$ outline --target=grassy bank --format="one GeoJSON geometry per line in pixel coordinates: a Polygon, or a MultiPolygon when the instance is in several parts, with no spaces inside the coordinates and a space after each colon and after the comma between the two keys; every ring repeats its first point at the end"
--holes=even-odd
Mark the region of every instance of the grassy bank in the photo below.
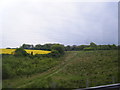
{"type": "Polygon", "coordinates": [[[11,73],[16,71],[17,73],[17,70],[21,70],[18,75],[14,77],[10,77],[7,79],[3,80],[3,86],[6,87],[25,88],[43,88],[41,87],[48,88],[54,88],[52,87],[59,88],[82,88],[92,86],[104,85],[106,84],[117,83],[118,81],[118,51],[116,50],[101,50],[97,51],[69,51],[63,56],[59,58],[35,58],[31,59],[27,57],[25,58],[16,58],[12,56],[3,57],[3,65],[6,64],[13,69],[9,70],[11,73]],[[21,72],[23,73],[23,71],[30,72],[32,72],[28,75],[26,74],[21,74],[21,72]],[[36,66],[37,64],[37,68],[36,66]]]}

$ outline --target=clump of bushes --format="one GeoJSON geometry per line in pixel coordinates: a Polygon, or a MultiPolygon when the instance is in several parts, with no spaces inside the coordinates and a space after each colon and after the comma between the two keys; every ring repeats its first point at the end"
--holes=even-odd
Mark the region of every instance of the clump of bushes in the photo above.
{"type": "Polygon", "coordinates": [[[15,56],[28,56],[29,54],[22,48],[17,48],[14,53],[15,56]]]}
{"type": "Polygon", "coordinates": [[[65,52],[63,51],[65,51],[64,46],[59,44],[56,44],[52,46],[51,49],[51,55],[54,57],[61,57],[59,56],[64,55],[65,52]]]}
{"type": "Polygon", "coordinates": [[[64,46],[64,45],[59,44],[55,44],[51,46],[51,53],[47,54],[37,54],[35,55],[31,54],[33,53],[29,54],[22,48],[17,48],[14,53],[14,56],[20,56],[18,57],[24,56],[28,56],[32,58],[36,56],[39,57],[59,57],[63,55],[64,55],[65,52],[63,51],[65,51],[64,46]]]}

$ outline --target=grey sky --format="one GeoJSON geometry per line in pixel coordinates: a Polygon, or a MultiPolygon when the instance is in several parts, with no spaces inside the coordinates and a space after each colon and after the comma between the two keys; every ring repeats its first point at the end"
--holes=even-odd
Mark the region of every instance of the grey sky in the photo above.
{"type": "Polygon", "coordinates": [[[89,44],[90,42],[94,42],[98,44],[117,44],[118,42],[118,3],[116,2],[98,2],[86,2],[82,3],[82,2],[36,2],[30,2],[26,0],[22,1],[16,2],[15,1],[8,3],[1,9],[0,14],[0,27],[2,31],[2,33],[0,33],[1,36],[2,34],[2,44],[0,48],[13,47],[17,47],[24,43],[31,44],[36,45],[34,44],[54,43],[59,43],[67,45],[74,45],[89,44]]]}

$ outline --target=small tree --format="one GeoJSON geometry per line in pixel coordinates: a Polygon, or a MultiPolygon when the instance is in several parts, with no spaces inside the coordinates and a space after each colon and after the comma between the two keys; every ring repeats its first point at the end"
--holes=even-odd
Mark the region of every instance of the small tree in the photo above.
{"type": "Polygon", "coordinates": [[[35,47],[32,45],[28,44],[24,44],[20,47],[26,49],[33,49],[35,47]]]}
{"type": "Polygon", "coordinates": [[[60,54],[61,55],[65,54],[64,53],[64,46],[59,44],[56,44],[51,47],[51,51],[54,50],[53,52],[55,53],[55,52],[60,54]]]}
{"type": "Polygon", "coordinates": [[[80,45],[79,47],[78,45],[78,50],[84,50],[85,47],[86,49],[86,46],[84,45],[80,45]]]}
{"type": "Polygon", "coordinates": [[[51,53],[52,57],[60,57],[60,53],[56,50],[52,50],[51,53]]]}
{"type": "Polygon", "coordinates": [[[117,47],[114,43],[113,45],[111,45],[112,50],[113,49],[117,49],[117,47]]]}
{"type": "Polygon", "coordinates": [[[65,49],[66,51],[70,51],[71,50],[71,46],[67,45],[69,46],[66,46],[65,49]]]}
{"type": "Polygon", "coordinates": [[[91,42],[90,45],[90,47],[94,50],[98,49],[97,48],[97,45],[95,43],[91,42]]]}
{"type": "Polygon", "coordinates": [[[27,56],[29,54],[22,48],[17,48],[14,53],[15,56],[27,56]]]}
{"type": "Polygon", "coordinates": [[[96,47],[97,45],[95,43],[91,42],[90,45],[90,47],[96,47]]]}

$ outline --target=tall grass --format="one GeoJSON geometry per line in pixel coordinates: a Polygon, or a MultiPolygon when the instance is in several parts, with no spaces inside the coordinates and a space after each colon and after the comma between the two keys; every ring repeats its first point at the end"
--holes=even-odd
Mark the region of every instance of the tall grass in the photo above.
{"type": "MultiPolygon", "coordinates": [[[[82,88],[95,86],[102,85],[110,84],[120,82],[119,80],[118,82],[118,51],[116,50],[100,50],[96,51],[70,51],[65,53],[64,57],[59,58],[59,59],[55,58],[51,58],[43,57],[45,58],[40,58],[34,57],[36,58],[32,59],[28,57],[23,58],[23,57],[18,58],[11,56],[10,55],[6,57],[5,55],[3,58],[3,65],[5,65],[10,68],[11,73],[10,71],[11,76],[13,74],[14,71],[15,75],[14,77],[9,77],[7,78],[12,78],[17,77],[15,76],[28,77],[26,76],[31,77],[27,79],[30,80],[28,79],[32,78],[31,74],[40,73],[46,72],[47,74],[46,75],[44,74],[35,79],[31,80],[34,82],[30,83],[28,81],[28,85],[25,85],[24,88],[66,88],[82,88]],[[53,67],[57,69],[54,71],[46,71],[53,67]],[[57,67],[58,65],[59,67],[59,68],[57,67]],[[64,63],[59,63],[62,62],[64,63]]],[[[6,85],[4,82],[4,87],[6,87],[6,85]]],[[[9,84],[11,80],[9,79],[9,84]]],[[[24,81],[20,81],[21,83],[24,81]]],[[[18,80],[17,84],[19,82],[18,80]]]]}
{"type": "MultiPolygon", "coordinates": [[[[66,88],[81,88],[97,86],[102,85],[110,84],[119,82],[118,79],[118,54],[117,50],[102,50],[100,51],[72,51],[73,55],[75,54],[73,53],[77,53],[68,64],[68,65],[59,72],[51,76],[47,79],[48,78],[41,80],[37,80],[36,83],[32,83],[32,84],[25,87],[43,87],[47,88],[49,87],[66,88]],[[50,82],[49,80],[50,77],[50,82]],[[42,82],[43,81],[45,82],[42,82]]],[[[70,57],[69,55],[66,57],[70,57]]]]}

